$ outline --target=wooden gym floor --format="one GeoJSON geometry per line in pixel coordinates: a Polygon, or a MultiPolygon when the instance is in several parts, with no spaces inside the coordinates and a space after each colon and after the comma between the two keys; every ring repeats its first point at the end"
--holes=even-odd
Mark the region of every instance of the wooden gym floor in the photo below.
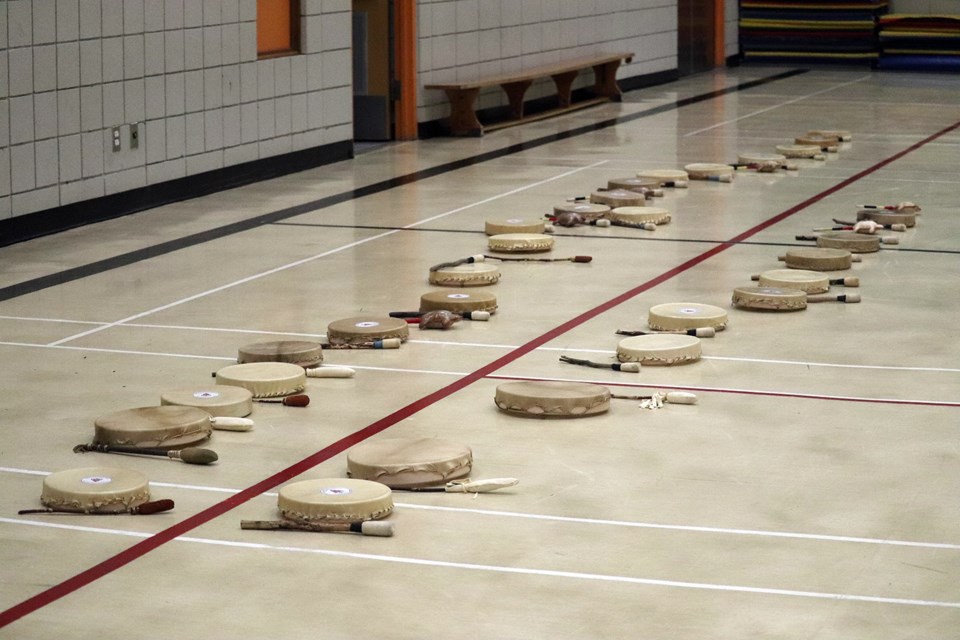
{"type": "Polygon", "coordinates": [[[960,312],[959,76],[827,69],[792,74],[788,68],[747,66],[630,93],[624,101],[474,139],[437,139],[387,146],[345,162],[0,249],[0,350],[4,439],[0,452],[0,638],[198,638],[615,638],[960,639],[960,344],[955,328],[960,312]],[[559,229],[553,256],[593,255],[592,264],[502,264],[498,312],[490,322],[462,322],[449,332],[419,331],[398,351],[327,351],[326,362],[356,367],[355,379],[309,380],[310,407],[257,406],[250,433],[214,432],[219,464],[204,468],[161,459],[72,453],[73,445],[91,440],[94,418],[119,409],[157,404],[164,389],[205,383],[248,342],[321,336],[329,322],[351,316],[417,308],[431,264],[485,251],[484,219],[541,215],[559,202],[645,168],[678,168],[690,162],[734,162],[739,151],[766,152],[813,128],[850,129],[854,140],[824,162],[803,161],[795,174],[739,174],[732,184],[696,182],[655,202],[673,212],[673,222],[652,232],[614,227],[559,229]],[[650,305],[691,300],[730,308],[731,291],[777,261],[798,235],[854,215],[857,203],[893,204],[908,200],[923,206],[919,225],[852,269],[862,280],[860,305],[824,304],[784,315],[730,309],[730,328],[704,344],[701,362],[628,374],[560,364],[561,353],[611,362],[619,328],[644,329],[650,305]],[[277,488],[293,480],[344,476],[346,449],[368,437],[443,436],[474,448],[474,477],[518,477],[514,490],[478,495],[395,493],[395,537],[240,530],[239,520],[274,518],[277,488]],[[700,402],[650,411],[620,400],[603,416],[562,421],[528,420],[499,413],[492,401],[498,383],[526,378],[587,380],[612,385],[619,391],[692,389],[700,402]],[[16,515],[38,505],[44,473],[93,465],[122,465],[148,475],[154,496],[175,499],[174,511],[148,516],[16,515]]]}

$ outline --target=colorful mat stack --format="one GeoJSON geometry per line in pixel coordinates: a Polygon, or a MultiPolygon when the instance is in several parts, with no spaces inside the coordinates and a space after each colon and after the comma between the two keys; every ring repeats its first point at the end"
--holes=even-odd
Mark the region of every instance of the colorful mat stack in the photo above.
{"type": "Polygon", "coordinates": [[[878,61],[877,19],[887,11],[888,3],[884,0],[844,0],[836,2],[785,0],[742,0],[740,14],[740,40],[743,57],[748,60],[829,62],[874,64],[878,61]]]}
{"type": "Polygon", "coordinates": [[[960,15],[927,15],[891,14],[880,17],[880,29],[879,33],[880,53],[879,68],[884,69],[947,71],[960,71],[960,15]]]}

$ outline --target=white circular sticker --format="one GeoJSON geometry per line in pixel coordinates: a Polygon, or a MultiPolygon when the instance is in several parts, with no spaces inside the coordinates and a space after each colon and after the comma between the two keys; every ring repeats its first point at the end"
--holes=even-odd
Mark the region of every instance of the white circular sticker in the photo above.
{"type": "Polygon", "coordinates": [[[370,321],[360,322],[355,324],[356,327],[363,328],[370,328],[379,326],[380,322],[370,321]]]}
{"type": "Polygon", "coordinates": [[[83,484],[102,485],[111,483],[112,481],[111,477],[97,476],[91,476],[80,479],[83,484]]]}
{"type": "Polygon", "coordinates": [[[694,314],[698,312],[697,308],[686,307],[678,309],[680,313],[689,314],[694,314]]]}
{"type": "Polygon", "coordinates": [[[447,298],[456,299],[466,299],[471,297],[469,294],[457,293],[453,294],[448,294],[447,298]]]}
{"type": "Polygon", "coordinates": [[[221,395],[217,392],[213,391],[198,391],[193,394],[193,397],[200,399],[206,399],[219,397],[221,395]]]}
{"type": "Polygon", "coordinates": [[[349,488],[341,487],[331,487],[322,490],[321,493],[327,495],[336,496],[347,495],[351,493],[351,491],[349,488]]]}

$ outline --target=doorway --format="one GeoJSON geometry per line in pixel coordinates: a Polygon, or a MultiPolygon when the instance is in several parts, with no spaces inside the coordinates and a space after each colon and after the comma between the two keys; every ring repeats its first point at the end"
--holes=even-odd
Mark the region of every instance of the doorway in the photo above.
{"type": "Polygon", "coordinates": [[[678,0],[678,73],[682,76],[712,69],[723,63],[724,0],[678,0]]]}
{"type": "Polygon", "coordinates": [[[393,110],[391,102],[391,86],[394,73],[392,14],[393,2],[382,0],[352,0],[353,111],[354,139],[358,141],[383,141],[393,139],[393,110]]]}

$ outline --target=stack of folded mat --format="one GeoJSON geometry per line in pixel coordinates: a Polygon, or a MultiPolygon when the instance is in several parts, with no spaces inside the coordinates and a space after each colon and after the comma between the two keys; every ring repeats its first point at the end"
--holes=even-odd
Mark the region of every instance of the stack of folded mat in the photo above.
{"type": "Polygon", "coordinates": [[[929,15],[891,14],[881,17],[879,34],[880,50],[880,58],[879,67],[883,69],[898,69],[960,71],[960,15],[929,15]]]}
{"type": "Polygon", "coordinates": [[[875,64],[879,56],[877,33],[877,18],[887,11],[887,0],[839,0],[835,2],[794,0],[742,0],[740,14],[740,43],[744,58],[748,60],[781,60],[854,63],[861,62],[875,64]]]}

